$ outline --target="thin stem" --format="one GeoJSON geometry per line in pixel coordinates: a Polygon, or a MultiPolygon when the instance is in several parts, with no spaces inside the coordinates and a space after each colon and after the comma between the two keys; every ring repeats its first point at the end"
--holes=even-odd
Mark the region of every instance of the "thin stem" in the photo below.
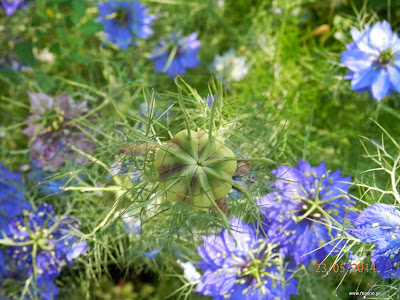
{"type": "Polygon", "coordinates": [[[225,157],[223,158],[217,159],[213,159],[212,162],[213,164],[219,162],[234,160],[239,161],[259,161],[272,165],[276,165],[278,164],[274,161],[270,159],[266,158],[245,158],[229,157],[225,157]]]}
{"type": "Polygon", "coordinates": [[[61,190],[66,191],[72,191],[70,190],[84,192],[98,191],[115,192],[119,192],[124,190],[124,189],[118,186],[99,187],[81,187],[77,186],[79,187],[60,187],[61,190]]]}
{"type": "Polygon", "coordinates": [[[395,161],[394,164],[392,171],[390,173],[391,176],[392,190],[393,195],[396,199],[399,204],[400,202],[400,196],[397,190],[396,177],[395,178],[397,165],[398,163],[400,158],[400,154],[395,161]]]}
{"type": "Polygon", "coordinates": [[[23,242],[13,242],[12,240],[8,239],[0,239],[0,245],[9,246],[22,246],[33,245],[34,243],[35,242],[31,240],[23,242]]]}
{"type": "Polygon", "coordinates": [[[190,125],[189,123],[190,117],[185,107],[182,96],[182,88],[179,82],[180,76],[176,76],[178,77],[175,77],[174,81],[178,89],[178,102],[180,107],[182,111],[183,112],[187,130],[188,132],[188,139],[191,140],[191,134],[190,125]]]}
{"type": "Polygon", "coordinates": [[[114,176],[109,167],[104,163],[95,157],[85,152],[84,152],[73,145],[71,144],[68,145],[72,148],[71,149],[85,157],[91,161],[99,165],[105,169],[105,171],[106,169],[111,176],[111,177],[118,186],[122,186],[122,183],[118,177],[119,176],[114,176]]]}

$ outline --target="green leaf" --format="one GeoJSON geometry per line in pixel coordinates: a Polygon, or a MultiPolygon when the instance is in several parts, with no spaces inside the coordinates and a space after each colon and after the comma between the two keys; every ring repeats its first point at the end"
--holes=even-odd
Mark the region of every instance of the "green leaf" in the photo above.
{"type": "Polygon", "coordinates": [[[61,48],[59,43],[55,43],[57,44],[53,44],[49,49],[49,52],[53,53],[57,55],[61,55],[61,48]]]}
{"type": "Polygon", "coordinates": [[[73,0],[72,2],[72,6],[74,14],[73,13],[72,20],[74,23],[75,24],[79,23],[79,22],[85,14],[86,10],[88,7],[87,3],[85,1],[79,0],[73,0]]]}
{"type": "Polygon", "coordinates": [[[6,68],[4,69],[0,69],[0,80],[3,80],[12,85],[16,85],[21,83],[22,82],[22,78],[21,74],[17,71],[10,68],[6,68]]]}
{"type": "Polygon", "coordinates": [[[88,65],[90,61],[89,60],[88,58],[75,53],[71,53],[67,56],[67,60],[76,61],[81,63],[85,65],[88,65]]]}
{"type": "Polygon", "coordinates": [[[44,73],[39,71],[40,72],[36,72],[36,80],[40,88],[46,93],[55,87],[55,83],[53,79],[44,73]]]}
{"type": "Polygon", "coordinates": [[[99,31],[102,31],[103,29],[103,25],[92,20],[89,20],[88,22],[84,24],[79,28],[79,32],[83,34],[93,34],[99,31]]]}
{"type": "Polygon", "coordinates": [[[24,42],[17,43],[15,46],[14,51],[18,57],[19,62],[25,64],[29,65],[33,65],[35,63],[35,59],[32,51],[33,45],[31,42],[27,41],[22,41],[24,42]]]}

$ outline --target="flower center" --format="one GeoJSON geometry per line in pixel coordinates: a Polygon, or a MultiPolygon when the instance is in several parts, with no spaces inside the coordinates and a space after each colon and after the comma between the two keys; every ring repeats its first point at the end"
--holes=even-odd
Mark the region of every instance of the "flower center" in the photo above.
{"type": "Polygon", "coordinates": [[[389,48],[384,50],[383,50],[380,55],[378,59],[379,64],[384,65],[392,64],[393,62],[393,60],[396,56],[396,54],[391,52],[393,51],[389,48]]]}
{"type": "Polygon", "coordinates": [[[59,130],[64,122],[64,120],[65,112],[59,108],[58,107],[54,109],[56,113],[55,115],[53,111],[46,111],[46,112],[44,116],[44,131],[41,133],[44,134],[50,132],[59,130]]]}
{"type": "Polygon", "coordinates": [[[311,206],[306,203],[303,203],[301,209],[301,213],[300,211],[301,216],[300,218],[301,220],[307,217],[308,218],[314,220],[321,220],[323,216],[322,215],[319,211],[318,213],[318,205],[313,205],[311,206]]]}
{"type": "Polygon", "coordinates": [[[275,276],[267,271],[266,269],[274,265],[278,266],[280,262],[280,254],[273,251],[276,245],[269,244],[263,240],[259,240],[258,247],[248,251],[247,255],[250,260],[246,264],[242,265],[241,269],[239,270],[237,283],[241,284],[245,284],[251,278],[256,281],[252,284],[251,284],[244,289],[243,294],[245,294],[251,290],[249,289],[255,289],[259,288],[263,296],[266,292],[265,288],[266,282],[266,278],[269,278],[275,280],[275,276]]]}
{"type": "Polygon", "coordinates": [[[115,18],[116,22],[122,25],[127,23],[129,17],[129,13],[124,9],[122,8],[118,8],[116,11],[116,16],[115,18]]]}

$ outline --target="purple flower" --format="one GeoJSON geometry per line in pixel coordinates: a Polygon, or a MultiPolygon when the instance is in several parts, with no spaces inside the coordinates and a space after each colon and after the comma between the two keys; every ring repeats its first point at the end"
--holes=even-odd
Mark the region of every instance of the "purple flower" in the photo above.
{"type": "Polygon", "coordinates": [[[199,66],[200,62],[196,55],[200,48],[201,42],[197,40],[197,33],[193,33],[186,37],[179,39],[177,34],[172,35],[168,41],[162,41],[159,45],[153,52],[152,60],[154,61],[156,72],[165,73],[171,76],[182,75],[186,73],[186,69],[199,66]]]}
{"type": "Polygon", "coordinates": [[[296,286],[297,282],[294,278],[288,279],[289,273],[283,271],[281,267],[281,259],[280,254],[274,251],[274,246],[268,243],[266,239],[261,236],[256,234],[257,231],[253,224],[246,224],[234,217],[230,222],[232,234],[234,239],[230,236],[227,229],[222,230],[221,234],[204,237],[204,246],[198,248],[198,254],[204,259],[197,264],[204,272],[195,290],[203,295],[212,296],[217,300],[230,299],[290,299],[290,294],[297,294],[296,286]]]}
{"type": "Polygon", "coordinates": [[[30,100],[32,115],[26,120],[30,123],[23,133],[32,139],[31,148],[31,155],[37,167],[53,172],[58,170],[62,166],[65,161],[73,159],[77,163],[87,164],[88,160],[83,156],[77,154],[68,147],[68,143],[86,152],[91,153],[96,144],[86,139],[86,136],[74,125],[69,122],[83,115],[88,111],[86,101],[76,104],[70,95],[62,94],[56,98],[51,97],[45,94],[28,92],[30,100]]]}
{"type": "Polygon", "coordinates": [[[4,230],[8,238],[13,240],[14,243],[24,243],[24,245],[14,246],[9,246],[6,251],[14,266],[14,272],[28,275],[36,272],[38,280],[46,279],[52,281],[58,276],[64,266],[71,264],[73,259],[85,253],[87,249],[85,242],[79,242],[77,236],[70,234],[75,231],[79,225],[79,221],[71,217],[65,217],[61,219],[57,219],[54,214],[52,206],[42,203],[35,212],[20,214],[19,216],[9,219],[7,225],[4,230]],[[34,260],[32,256],[32,251],[35,246],[37,250],[36,255],[34,260]]]}
{"type": "Polygon", "coordinates": [[[29,210],[31,206],[24,198],[23,186],[21,180],[21,174],[11,172],[0,164],[0,231],[6,225],[8,217],[14,217],[21,213],[24,210],[29,210]]]}
{"type": "Polygon", "coordinates": [[[306,266],[314,258],[321,262],[334,247],[330,244],[316,251],[313,251],[323,246],[337,236],[340,235],[340,231],[332,227],[333,222],[342,224],[346,214],[346,210],[353,206],[347,193],[350,182],[350,177],[340,177],[340,170],[331,173],[326,170],[324,161],[317,167],[311,167],[307,162],[300,160],[296,168],[291,168],[283,165],[272,173],[279,179],[270,187],[276,190],[262,197],[258,202],[261,213],[264,218],[264,229],[272,243],[279,243],[281,254],[291,256],[296,264],[304,263],[306,266]]]}
{"type": "Polygon", "coordinates": [[[0,0],[0,6],[4,9],[7,16],[9,16],[15,13],[18,9],[23,7],[26,5],[27,1],[28,0],[0,0]]]}
{"type": "Polygon", "coordinates": [[[99,4],[99,20],[104,26],[104,31],[108,40],[113,43],[117,44],[121,49],[125,50],[132,44],[136,44],[136,38],[148,38],[153,32],[150,26],[154,19],[154,15],[147,15],[148,7],[141,6],[140,2],[136,1],[109,1],[100,3],[99,4]]]}
{"type": "Polygon", "coordinates": [[[385,278],[395,278],[400,277],[400,270],[399,266],[400,262],[400,212],[390,205],[382,204],[374,204],[365,209],[354,221],[355,227],[347,231],[357,237],[363,242],[376,244],[376,246],[371,255],[371,261],[376,267],[378,273],[385,278]]]}
{"type": "Polygon", "coordinates": [[[373,98],[379,101],[385,97],[390,95],[393,90],[400,92],[400,41],[398,35],[392,32],[390,25],[385,21],[382,23],[378,22],[371,28],[365,25],[365,31],[361,32],[354,29],[350,31],[354,42],[350,44],[346,45],[347,50],[343,52],[341,60],[350,71],[346,78],[351,80],[352,90],[356,90],[359,93],[369,91],[373,98]]]}
{"type": "MultiPolygon", "coordinates": [[[[37,299],[46,300],[53,300],[55,299],[59,292],[56,285],[55,285],[51,279],[44,277],[40,278],[42,279],[37,280],[36,285],[36,286],[31,287],[31,292],[35,295],[37,299]]],[[[27,297],[26,297],[25,299],[31,299],[27,297]]]]}
{"type": "Polygon", "coordinates": [[[0,282],[1,282],[6,278],[7,274],[6,268],[5,265],[5,252],[0,250],[0,282]]]}

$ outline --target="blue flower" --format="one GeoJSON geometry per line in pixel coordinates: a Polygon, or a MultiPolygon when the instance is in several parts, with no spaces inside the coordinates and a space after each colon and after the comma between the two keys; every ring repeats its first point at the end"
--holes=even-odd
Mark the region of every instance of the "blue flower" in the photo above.
{"type": "Polygon", "coordinates": [[[353,29],[351,33],[354,42],[350,44],[346,45],[347,50],[342,53],[341,60],[350,71],[346,78],[351,80],[352,89],[359,93],[369,91],[373,98],[379,101],[385,97],[390,95],[393,90],[400,92],[400,41],[398,35],[392,32],[390,25],[385,21],[382,23],[378,22],[371,28],[366,25],[364,33],[353,29]]]}
{"type": "Polygon", "coordinates": [[[64,193],[65,192],[60,189],[60,187],[64,186],[68,179],[65,177],[59,180],[52,179],[55,177],[44,171],[40,169],[35,168],[29,175],[29,179],[33,181],[38,184],[42,193],[47,195],[52,194],[64,193]]]}
{"type": "Polygon", "coordinates": [[[211,108],[214,100],[215,100],[215,95],[211,94],[213,95],[208,95],[207,97],[203,99],[207,104],[208,107],[211,108]]]}
{"type": "Polygon", "coordinates": [[[365,209],[354,221],[355,227],[347,231],[357,237],[363,242],[376,244],[376,246],[371,255],[371,261],[376,267],[378,273],[385,278],[395,278],[400,277],[400,270],[399,266],[400,262],[400,212],[392,206],[384,204],[374,204],[365,209]]]}
{"type": "Polygon", "coordinates": [[[168,41],[162,41],[158,47],[153,52],[152,60],[154,61],[156,72],[165,73],[171,76],[181,75],[185,74],[187,68],[194,68],[198,66],[200,62],[196,55],[200,48],[201,42],[197,40],[197,33],[193,33],[186,37],[179,39],[176,34],[172,35],[168,41]]]}
{"type": "Polygon", "coordinates": [[[11,172],[0,164],[0,231],[6,225],[8,217],[14,217],[21,213],[24,210],[28,210],[31,208],[30,203],[24,200],[24,193],[22,189],[21,174],[11,172]]]}
{"type": "Polygon", "coordinates": [[[326,170],[324,161],[317,167],[311,167],[307,162],[300,160],[296,168],[291,168],[283,165],[272,173],[279,179],[270,187],[276,190],[264,196],[257,201],[264,219],[264,229],[272,243],[279,243],[281,253],[292,257],[295,263],[308,265],[311,260],[315,258],[321,262],[330,253],[334,246],[330,244],[316,251],[313,251],[323,246],[339,235],[340,231],[334,228],[343,223],[347,210],[353,206],[347,193],[350,182],[350,177],[340,177],[340,170],[330,173],[326,170]]]}
{"type": "Polygon", "coordinates": [[[346,262],[344,268],[350,272],[351,272],[357,267],[353,265],[358,265],[363,263],[363,260],[367,257],[365,256],[360,257],[356,254],[353,254],[351,250],[349,253],[349,259],[347,264],[346,262]],[[350,263],[350,267],[349,265],[350,263]]]}
{"type": "Polygon", "coordinates": [[[0,282],[2,282],[6,276],[7,274],[5,266],[5,254],[6,256],[5,252],[0,250],[0,282]]]}
{"type": "Polygon", "coordinates": [[[189,261],[185,262],[183,262],[178,259],[177,261],[179,265],[183,268],[184,272],[184,277],[189,281],[196,281],[200,279],[201,275],[197,272],[196,268],[193,263],[189,261]]]}
{"type": "MultiPolygon", "coordinates": [[[[44,277],[40,278],[42,279],[37,280],[36,285],[31,288],[31,292],[35,295],[37,299],[46,300],[54,300],[59,293],[57,286],[53,283],[52,279],[44,277]]],[[[27,299],[31,299],[28,297],[24,298],[27,299]]]]}
{"type": "Polygon", "coordinates": [[[146,257],[151,258],[151,259],[156,257],[161,250],[161,248],[157,248],[150,251],[144,252],[142,254],[146,257]]]}
{"type": "Polygon", "coordinates": [[[142,222],[140,216],[140,215],[131,214],[123,210],[121,211],[120,212],[121,218],[123,222],[123,226],[126,232],[130,234],[140,234],[142,229],[142,222]]]}
{"type": "Polygon", "coordinates": [[[283,271],[281,267],[281,259],[280,254],[274,251],[274,246],[268,243],[266,239],[256,234],[257,230],[253,225],[244,223],[237,218],[233,218],[230,222],[232,234],[234,239],[229,235],[228,230],[224,228],[220,234],[204,237],[204,246],[198,248],[198,254],[204,259],[197,264],[204,272],[196,289],[197,292],[208,296],[212,296],[218,300],[229,299],[233,300],[238,299],[290,299],[290,294],[297,294],[296,286],[297,282],[294,278],[289,279],[289,273],[283,271]]]}
{"type": "Polygon", "coordinates": [[[11,15],[15,13],[18,9],[23,7],[26,5],[27,1],[28,0],[0,0],[0,5],[5,11],[6,15],[10,16],[11,15]]]}
{"type": "Polygon", "coordinates": [[[113,43],[117,44],[123,50],[127,49],[131,44],[136,44],[136,38],[148,38],[153,32],[150,26],[154,19],[154,15],[147,15],[148,7],[141,6],[140,2],[136,1],[109,1],[105,2],[99,3],[99,20],[104,26],[104,31],[108,40],[113,43]]]}
{"type": "Polygon", "coordinates": [[[61,219],[57,219],[54,214],[52,206],[42,203],[35,212],[21,214],[13,218],[9,218],[8,223],[4,230],[7,237],[15,243],[25,242],[26,245],[16,246],[9,246],[6,250],[10,260],[14,262],[15,268],[14,272],[29,275],[36,271],[37,279],[40,280],[45,278],[52,281],[58,276],[64,266],[71,264],[72,260],[86,252],[87,248],[85,242],[79,242],[77,237],[69,233],[75,231],[79,225],[79,221],[71,217],[65,217],[61,219]],[[37,248],[35,260],[33,259],[32,254],[33,247],[37,248]],[[35,261],[35,266],[32,265],[35,261]]]}

